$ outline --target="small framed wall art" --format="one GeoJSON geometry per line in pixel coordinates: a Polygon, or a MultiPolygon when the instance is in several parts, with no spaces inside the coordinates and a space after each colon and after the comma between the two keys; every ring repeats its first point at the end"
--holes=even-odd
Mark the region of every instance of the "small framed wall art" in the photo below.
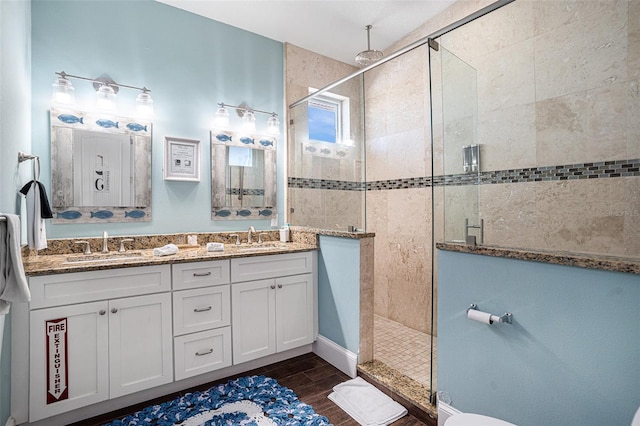
{"type": "Polygon", "coordinates": [[[188,139],[171,137],[166,136],[164,146],[164,168],[163,170],[164,180],[185,181],[200,182],[200,141],[188,139]]]}

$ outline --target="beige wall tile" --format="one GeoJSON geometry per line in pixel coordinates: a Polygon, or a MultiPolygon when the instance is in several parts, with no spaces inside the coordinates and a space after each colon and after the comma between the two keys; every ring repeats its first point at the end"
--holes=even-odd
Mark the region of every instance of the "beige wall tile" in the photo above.
{"type": "Polygon", "coordinates": [[[536,153],[537,165],[544,166],[575,163],[588,160],[585,155],[587,143],[588,125],[587,113],[588,107],[585,91],[537,102],[535,114],[536,120],[536,153]]]}
{"type": "Polygon", "coordinates": [[[640,78],[640,1],[636,0],[631,0],[628,5],[628,42],[627,71],[629,79],[635,79],[640,78]]]}
{"type": "Polygon", "coordinates": [[[626,120],[626,127],[628,131],[627,138],[627,158],[631,159],[640,158],[640,79],[636,79],[628,83],[628,104],[626,108],[627,115],[626,120]]]}
{"type": "Polygon", "coordinates": [[[486,171],[533,167],[539,164],[536,160],[536,108],[534,103],[530,103],[480,114],[478,126],[478,142],[481,146],[481,171],[486,171]]]}
{"type": "Polygon", "coordinates": [[[536,190],[539,184],[533,183],[517,183],[513,184],[480,185],[480,208],[484,222],[484,230],[485,244],[512,247],[539,247],[536,205],[536,190]]]}
{"type": "Polygon", "coordinates": [[[525,0],[518,0],[464,26],[464,31],[453,31],[441,37],[443,46],[465,60],[471,60],[505,48],[531,38],[534,36],[533,1],[525,0]]]}
{"type": "Polygon", "coordinates": [[[574,21],[544,33],[537,38],[535,44],[535,57],[536,99],[543,100],[582,91],[625,80],[627,76],[626,58],[627,50],[627,8],[626,2],[601,2],[610,6],[605,14],[596,8],[587,10],[593,14],[578,16],[574,21]]]}
{"type": "Polygon", "coordinates": [[[640,177],[629,177],[624,179],[625,183],[625,188],[627,196],[627,201],[625,204],[624,211],[620,212],[616,211],[611,212],[612,215],[624,214],[624,241],[625,255],[632,257],[640,257],[640,177]]]}
{"type": "Polygon", "coordinates": [[[624,82],[617,84],[607,85],[587,92],[587,118],[588,122],[587,139],[587,144],[585,156],[588,161],[599,161],[623,159],[629,158],[627,154],[627,144],[628,130],[626,125],[628,110],[630,106],[630,86],[628,82],[624,82]]]}
{"type": "Polygon", "coordinates": [[[481,57],[471,62],[472,66],[477,69],[478,87],[478,112],[480,116],[489,111],[502,110],[535,102],[535,82],[534,69],[535,60],[534,53],[534,39],[528,39],[519,43],[511,45],[500,50],[481,57]]]}
{"type": "Polygon", "coordinates": [[[624,255],[625,250],[621,243],[624,239],[624,217],[614,215],[610,212],[625,211],[625,188],[620,179],[612,178],[608,179],[577,180],[558,182],[540,183],[536,193],[536,211],[538,231],[542,248],[577,252],[619,255],[624,255]]]}

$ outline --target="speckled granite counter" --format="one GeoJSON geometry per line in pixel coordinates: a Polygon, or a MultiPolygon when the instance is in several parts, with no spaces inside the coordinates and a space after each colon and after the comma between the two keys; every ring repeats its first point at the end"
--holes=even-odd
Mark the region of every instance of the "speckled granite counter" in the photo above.
{"type": "Polygon", "coordinates": [[[469,246],[464,244],[454,243],[437,243],[436,248],[443,250],[482,255],[540,262],[562,265],[627,273],[640,274],[640,259],[626,258],[610,256],[585,254],[555,251],[530,250],[491,246],[469,246]]]}
{"type": "Polygon", "coordinates": [[[328,230],[322,229],[293,226],[290,230],[294,231],[306,233],[311,233],[319,235],[333,236],[347,238],[357,239],[370,238],[375,237],[375,233],[369,232],[355,232],[332,230],[328,230]]]}
{"type": "Polygon", "coordinates": [[[213,233],[196,233],[144,236],[125,236],[109,237],[109,252],[113,259],[93,261],[83,259],[82,250],[84,246],[75,243],[80,240],[88,241],[95,257],[106,257],[100,254],[102,247],[102,238],[80,239],[81,238],[49,240],[47,249],[36,252],[27,250],[23,250],[23,263],[26,275],[31,276],[56,274],[164,264],[181,263],[288,253],[314,250],[318,249],[316,235],[312,232],[292,231],[291,242],[278,242],[279,231],[260,231],[264,243],[259,243],[235,245],[235,234],[239,235],[242,242],[247,240],[247,232],[213,233]],[[166,256],[153,256],[153,247],[160,247],[173,242],[180,248],[177,254],[166,256]],[[224,252],[207,252],[206,242],[224,242],[224,252]],[[120,240],[132,238],[133,242],[126,242],[127,251],[124,258],[118,252],[120,240]],[[197,235],[199,245],[193,246],[185,245],[186,235],[197,235]]]}

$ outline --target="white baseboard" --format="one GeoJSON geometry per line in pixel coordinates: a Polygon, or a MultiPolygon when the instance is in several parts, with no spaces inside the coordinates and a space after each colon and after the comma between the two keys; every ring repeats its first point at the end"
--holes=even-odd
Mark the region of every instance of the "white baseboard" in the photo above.
{"type": "Polygon", "coordinates": [[[316,341],[313,345],[313,352],[320,357],[350,377],[355,378],[357,375],[357,355],[323,336],[319,335],[316,341]]]}
{"type": "Polygon", "coordinates": [[[445,403],[438,401],[438,426],[443,426],[447,419],[455,414],[461,413],[460,411],[445,403]]]}

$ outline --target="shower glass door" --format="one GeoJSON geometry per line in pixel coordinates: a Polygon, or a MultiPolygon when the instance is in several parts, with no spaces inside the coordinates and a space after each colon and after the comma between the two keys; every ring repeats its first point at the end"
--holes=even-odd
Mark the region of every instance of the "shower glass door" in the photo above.
{"type": "Polygon", "coordinates": [[[448,50],[441,43],[440,47],[442,120],[442,163],[444,179],[444,241],[449,242],[465,242],[466,235],[475,236],[478,243],[481,242],[478,189],[480,174],[481,146],[477,143],[478,115],[477,82],[477,70],[448,50]]]}

